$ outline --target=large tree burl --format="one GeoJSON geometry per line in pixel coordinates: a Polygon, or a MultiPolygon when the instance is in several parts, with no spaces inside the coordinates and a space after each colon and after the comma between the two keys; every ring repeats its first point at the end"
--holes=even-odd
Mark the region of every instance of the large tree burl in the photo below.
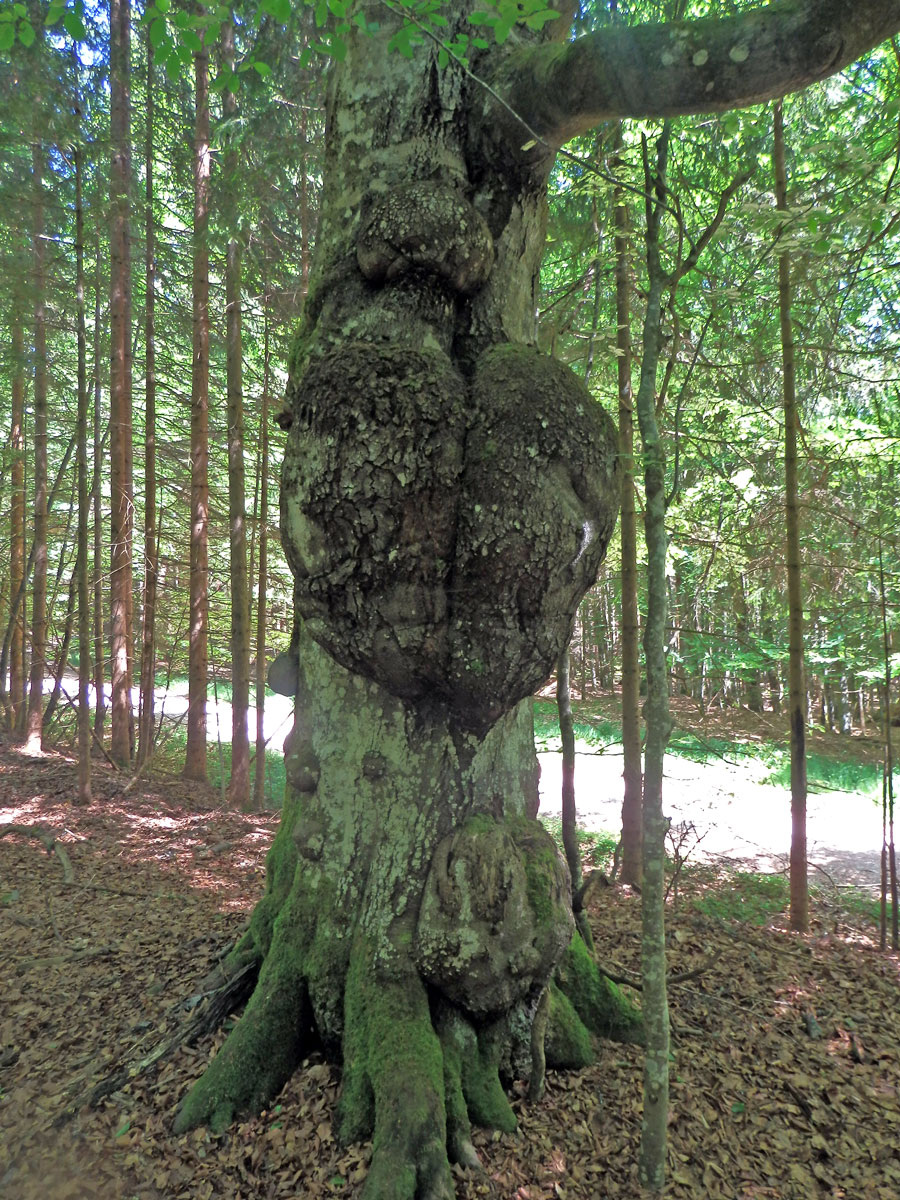
{"type": "Polygon", "coordinates": [[[467,382],[444,354],[356,342],[312,361],[294,392],[294,413],[284,464],[282,495],[282,540],[295,577],[295,602],[310,634],[342,665],[374,680],[402,699],[448,705],[457,724],[480,733],[545,680],[567,639],[578,601],[595,579],[617,514],[616,447],[613,426],[581,381],[568,368],[531,348],[506,345],[486,351],[467,382]]]}

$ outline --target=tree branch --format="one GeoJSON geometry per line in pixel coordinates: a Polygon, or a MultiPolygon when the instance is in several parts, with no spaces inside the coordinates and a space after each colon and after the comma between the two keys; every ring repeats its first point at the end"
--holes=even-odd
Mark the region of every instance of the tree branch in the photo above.
{"type": "MultiPolygon", "coordinates": [[[[504,61],[492,83],[505,100],[541,138],[557,146],[603,122],[623,118],[659,118],[724,111],[756,104],[802,89],[837,72],[900,30],[900,0],[775,0],[771,5],[731,17],[625,27],[609,25],[569,43],[543,43],[517,49],[504,61]]],[[[498,118],[505,124],[510,117],[501,111],[498,118]]]]}

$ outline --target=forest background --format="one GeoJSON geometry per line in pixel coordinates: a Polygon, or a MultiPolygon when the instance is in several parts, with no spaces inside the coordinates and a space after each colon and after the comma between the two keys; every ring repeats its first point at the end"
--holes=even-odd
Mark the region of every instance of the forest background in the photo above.
{"type": "MultiPolygon", "coordinates": [[[[265,785],[266,739],[262,723],[267,663],[291,638],[291,583],[277,535],[278,411],[290,341],[305,296],[321,180],[323,69],[332,51],[319,9],[277,2],[191,14],[162,2],[134,12],[117,0],[110,7],[4,4],[0,12],[0,194],[0,380],[0,423],[5,431],[0,471],[0,632],[0,703],[8,730],[35,742],[52,722],[54,739],[74,738],[77,705],[64,675],[89,658],[95,705],[92,738],[121,766],[161,752],[194,779],[214,778],[242,808],[278,803],[278,784],[265,785]],[[188,678],[187,726],[161,721],[154,689],[188,678]],[[207,747],[206,698],[233,699],[233,739],[207,747]],[[255,753],[245,737],[252,674],[258,720],[255,753]],[[78,647],[79,580],[89,639],[78,647]]],[[[646,298],[644,156],[668,137],[663,255],[671,269],[703,250],[664,294],[658,417],[666,443],[668,654],[670,691],[709,707],[785,711],[788,651],[779,257],[790,259],[799,415],[799,480],[807,699],[811,722],[848,735],[882,721],[891,680],[898,585],[897,175],[900,164],[900,68],[890,42],[833,79],[785,102],[788,204],[775,208],[771,106],[671,124],[626,121],[571,144],[555,168],[537,334],[541,346],[580,371],[602,406],[620,417],[618,366],[627,353],[640,369],[646,298]]],[[[580,607],[571,649],[573,689],[582,699],[619,683],[623,626],[619,535],[598,581],[580,607]]],[[[577,24],[691,16],[699,6],[681,3],[584,6],[577,24]]],[[[637,572],[638,608],[645,611],[643,571],[637,572]]],[[[639,470],[633,491],[639,515],[643,502],[639,470]]]]}

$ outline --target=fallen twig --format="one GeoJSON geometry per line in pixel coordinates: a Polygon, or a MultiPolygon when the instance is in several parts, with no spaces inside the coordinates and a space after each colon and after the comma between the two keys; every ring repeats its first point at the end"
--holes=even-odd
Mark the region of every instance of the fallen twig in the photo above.
{"type": "Polygon", "coordinates": [[[35,838],[41,841],[48,853],[54,852],[62,865],[65,884],[72,884],[74,880],[74,874],[71,862],[64,848],[50,831],[39,826],[12,824],[0,825],[0,838],[10,833],[35,838]]]}

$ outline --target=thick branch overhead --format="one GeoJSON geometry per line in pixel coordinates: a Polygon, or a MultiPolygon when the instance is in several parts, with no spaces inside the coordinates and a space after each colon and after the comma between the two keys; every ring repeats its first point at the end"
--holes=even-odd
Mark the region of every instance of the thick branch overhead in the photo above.
{"type": "Polygon", "coordinates": [[[621,118],[667,117],[728,110],[755,104],[799,90],[842,69],[900,30],[900,0],[778,0],[770,5],[738,16],[632,27],[607,27],[569,43],[545,43],[517,51],[503,65],[495,82],[502,95],[532,129],[557,146],[604,121],[621,118]]]}

